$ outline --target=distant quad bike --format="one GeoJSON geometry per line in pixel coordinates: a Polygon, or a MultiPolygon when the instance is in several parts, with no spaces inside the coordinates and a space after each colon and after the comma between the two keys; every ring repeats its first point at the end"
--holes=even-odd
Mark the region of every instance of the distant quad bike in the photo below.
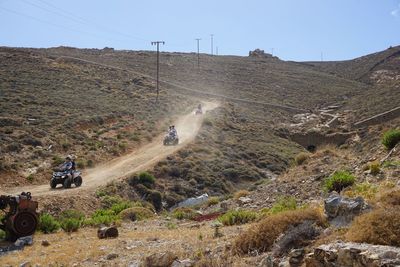
{"type": "Polygon", "coordinates": [[[177,135],[174,135],[168,134],[164,137],[163,144],[166,145],[177,145],[179,143],[179,139],[177,135]]]}
{"type": "Polygon", "coordinates": [[[202,115],[203,113],[202,109],[201,108],[197,108],[195,112],[195,115],[202,115]]]}
{"type": "Polygon", "coordinates": [[[53,190],[58,184],[62,184],[64,188],[70,188],[73,183],[76,187],[78,187],[82,185],[82,181],[81,172],[76,170],[72,170],[72,176],[70,176],[65,172],[58,169],[55,169],[55,170],[50,181],[50,186],[53,190]]]}

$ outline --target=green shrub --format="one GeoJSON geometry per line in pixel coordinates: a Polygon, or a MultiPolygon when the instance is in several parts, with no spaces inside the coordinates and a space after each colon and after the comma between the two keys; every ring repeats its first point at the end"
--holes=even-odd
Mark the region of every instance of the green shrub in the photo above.
{"type": "Polygon", "coordinates": [[[278,199],[276,203],[274,203],[272,207],[269,209],[267,213],[270,214],[274,214],[279,213],[285,211],[292,210],[296,210],[297,208],[297,203],[295,198],[290,196],[288,197],[282,197],[278,199]]]}
{"type": "Polygon", "coordinates": [[[384,133],[384,134],[382,138],[382,143],[387,149],[391,149],[395,147],[398,142],[399,144],[400,140],[400,130],[398,129],[391,129],[384,133]]]}
{"type": "Polygon", "coordinates": [[[222,224],[227,225],[235,225],[244,224],[255,220],[258,218],[258,214],[256,212],[244,210],[236,210],[238,211],[232,210],[234,211],[229,211],[223,215],[221,215],[218,219],[222,224]]]}
{"type": "Polygon", "coordinates": [[[6,238],[6,234],[5,231],[4,231],[0,229],[0,240],[4,240],[6,238]]]}
{"type": "Polygon", "coordinates": [[[188,219],[190,220],[195,218],[198,215],[196,211],[193,209],[185,207],[181,207],[174,210],[172,214],[173,217],[179,220],[188,219]]]}
{"type": "Polygon", "coordinates": [[[32,174],[29,175],[25,178],[30,182],[32,182],[34,179],[34,175],[32,174]]]}
{"type": "Polygon", "coordinates": [[[66,210],[61,213],[58,218],[60,222],[61,221],[68,219],[76,219],[82,221],[85,217],[84,213],[80,211],[71,209],[70,210],[66,210]]]}
{"type": "Polygon", "coordinates": [[[60,224],[52,215],[45,213],[41,215],[39,221],[39,230],[43,232],[44,233],[51,233],[56,231],[60,229],[60,224]]]}
{"type": "Polygon", "coordinates": [[[69,219],[64,219],[61,223],[61,228],[66,232],[73,232],[77,231],[80,227],[82,222],[82,220],[74,218],[67,218],[69,219]]]}
{"type": "Polygon", "coordinates": [[[301,152],[303,153],[299,153],[295,158],[295,162],[297,166],[302,165],[305,161],[309,159],[310,157],[309,153],[307,153],[301,152]]]}
{"type": "Polygon", "coordinates": [[[152,188],[155,183],[155,177],[151,174],[147,172],[142,172],[137,176],[135,175],[131,177],[129,183],[131,186],[135,186],[140,184],[143,185],[148,188],[152,188]]]}
{"type": "Polygon", "coordinates": [[[340,192],[346,187],[353,185],[355,181],[355,177],[351,173],[347,171],[342,170],[340,171],[335,171],[332,175],[328,177],[325,181],[324,187],[325,191],[329,192],[333,191],[340,192]]]}
{"type": "Polygon", "coordinates": [[[86,225],[98,226],[103,224],[106,225],[110,225],[119,221],[120,220],[120,216],[116,215],[114,212],[114,211],[107,209],[99,209],[101,210],[96,210],[94,214],[91,217],[91,218],[85,220],[84,223],[86,225]]]}
{"type": "Polygon", "coordinates": [[[93,160],[89,159],[89,161],[88,159],[86,163],[87,167],[93,167],[94,165],[94,164],[93,160]]]}
{"type": "Polygon", "coordinates": [[[125,202],[121,197],[117,196],[114,196],[106,195],[101,198],[102,205],[106,208],[110,208],[114,205],[119,204],[125,202]]]}
{"type": "Polygon", "coordinates": [[[370,163],[369,165],[369,169],[372,175],[377,175],[380,171],[380,163],[375,161],[375,162],[370,163]]]}
{"type": "Polygon", "coordinates": [[[132,207],[132,203],[128,201],[121,201],[123,202],[113,204],[110,209],[111,210],[113,211],[115,215],[117,215],[122,211],[124,210],[132,207]]]}
{"type": "Polygon", "coordinates": [[[208,207],[218,204],[220,200],[219,199],[218,197],[210,197],[207,202],[206,205],[208,207]]]}
{"type": "Polygon", "coordinates": [[[154,213],[150,210],[146,208],[142,207],[132,207],[124,210],[120,213],[120,217],[124,220],[132,220],[130,221],[142,220],[150,218],[154,216],[154,213]]]}

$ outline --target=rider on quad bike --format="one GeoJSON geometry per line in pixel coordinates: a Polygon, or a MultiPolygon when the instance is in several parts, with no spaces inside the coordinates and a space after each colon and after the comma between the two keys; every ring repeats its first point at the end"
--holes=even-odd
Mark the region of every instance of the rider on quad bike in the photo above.
{"type": "Polygon", "coordinates": [[[168,132],[163,141],[164,145],[174,145],[178,144],[179,140],[177,133],[177,132],[174,125],[173,125],[169,127],[168,132]]]}
{"type": "Polygon", "coordinates": [[[199,104],[195,112],[196,115],[201,114],[203,113],[202,109],[202,105],[200,104],[199,104]]]}
{"type": "Polygon", "coordinates": [[[59,183],[63,185],[63,187],[67,188],[71,187],[71,184],[74,183],[76,187],[79,187],[82,183],[82,181],[81,172],[75,170],[75,165],[76,165],[74,161],[75,157],[69,155],[65,158],[65,162],[61,164],[58,168],[55,169],[52,177],[50,181],[50,184],[51,188],[55,188],[59,183]]]}

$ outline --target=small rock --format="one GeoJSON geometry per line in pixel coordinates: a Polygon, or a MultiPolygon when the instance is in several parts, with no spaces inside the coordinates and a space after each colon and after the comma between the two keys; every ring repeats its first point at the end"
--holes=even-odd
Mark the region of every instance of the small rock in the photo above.
{"type": "Polygon", "coordinates": [[[169,251],[168,252],[162,253],[156,253],[146,257],[144,260],[143,265],[146,267],[170,267],[175,260],[179,258],[173,253],[169,251]]]}
{"type": "Polygon", "coordinates": [[[186,259],[182,260],[175,260],[171,266],[172,267],[193,267],[195,263],[193,260],[189,259],[186,259]]]}
{"type": "Polygon", "coordinates": [[[30,262],[28,261],[22,263],[18,266],[23,267],[28,267],[32,266],[30,262]]]}
{"type": "Polygon", "coordinates": [[[27,245],[31,245],[33,244],[33,240],[32,236],[27,236],[25,237],[21,237],[16,240],[14,244],[15,246],[20,247],[27,245]]]}
{"type": "Polygon", "coordinates": [[[108,254],[106,258],[108,260],[112,260],[118,257],[119,257],[119,255],[115,253],[110,253],[112,254],[108,254]]]}
{"type": "Polygon", "coordinates": [[[160,238],[154,237],[150,237],[146,239],[148,242],[157,242],[159,239],[160,238]]]}
{"type": "Polygon", "coordinates": [[[237,201],[239,205],[242,205],[250,203],[252,200],[251,198],[247,197],[240,197],[237,201]]]}
{"type": "Polygon", "coordinates": [[[42,240],[41,245],[46,247],[50,245],[50,242],[47,240],[42,240]]]}

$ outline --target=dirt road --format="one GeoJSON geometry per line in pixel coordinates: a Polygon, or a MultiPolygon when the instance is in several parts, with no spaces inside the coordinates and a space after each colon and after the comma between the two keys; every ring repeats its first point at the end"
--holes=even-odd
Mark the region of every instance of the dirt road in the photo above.
{"type": "MultiPolygon", "coordinates": [[[[169,155],[180,149],[192,141],[197,134],[199,130],[204,117],[203,115],[196,115],[192,112],[181,117],[175,122],[175,126],[178,132],[179,138],[179,144],[176,146],[164,146],[162,142],[164,135],[159,136],[150,143],[131,153],[115,159],[109,162],[83,172],[83,183],[81,187],[77,188],[73,188],[66,190],[59,188],[51,189],[49,184],[34,186],[15,187],[4,192],[0,192],[2,194],[17,194],[23,191],[29,191],[35,196],[62,194],[78,194],[88,190],[94,190],[99,186],[107,184],[108,182],[122,178],[132,173],[146,170],[154,164],[169,155]]],[[[217,103],[208,102],[203,104],[203,111],[211,110],[217,107],[217,103]]]]}

